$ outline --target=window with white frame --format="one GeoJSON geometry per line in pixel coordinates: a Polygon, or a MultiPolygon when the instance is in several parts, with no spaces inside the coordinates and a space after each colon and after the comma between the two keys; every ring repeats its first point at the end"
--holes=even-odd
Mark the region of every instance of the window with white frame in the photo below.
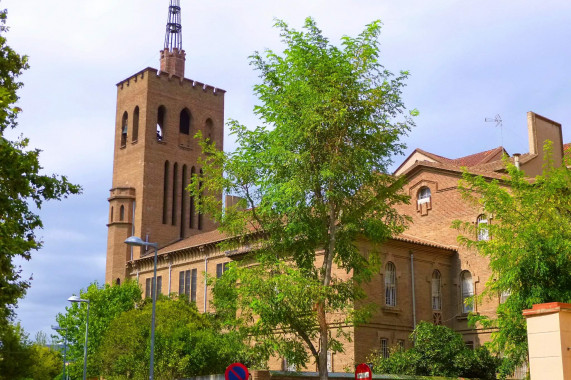
{"type": "Polygon", "coordinates": [[[332,353],[331,351],[327,351],[327,371],[329,372],[333,372],[333,360],[332,353]]]}
{"type": "Polygon", "coordinates": [[[429,202],[431,197],[431,193],[430,188],[424,186],[420,188],[417,195],[417,203],[420,204],[429,202]]]}
{"type": "Polygon", "coordinates": [[[388,339],[386,338],[381,338],[380,341],[380,353],[383,358],[389,358],[389,350],[388,339]]]}
{"type": "Polygon", "coordinates": [[[442,309],[442,304],[441,281],[441,275],[438,270],[434,270],[432,276],[431,282],[432,304],[432,310],[438,311],[442,309]]]}
{"type": "Polygon", "coordinates": [[[286,372],[296,372],[297,370],[296,365],[292,363],[289,363],[287,359],[285,357],[283,360],[283,370],[286,372]]]}
{"type": "Polygon", "coordinates": [[[500,293],[500,303],[505,303],[510,295],[511,295],[511,292],[509,290],[505,290],[500,293]]]}
{"type": "Polygon", "coordinates": [[[473,301],[471,297],[475,296],[474,295],[474,289],[472,277],[470,271],[463,271],[461,274],[461,289],[462,309],[462,313],[466,314],[473,311],[473,301]]]}
{"type": "Polygon", "coordinates": [[[489,239],[488,221],[486,216],[482,214],[478,216],[477,221],[477,240],[480,241],[485,241],[489,239]]]}
{"type": "Polygon", "coordinates": [[[384,280],[385,286],[385,305],[393,307],[397,305],[396,298],[396,270],[395,265],[391,262],[386,263],[384,280]]]}

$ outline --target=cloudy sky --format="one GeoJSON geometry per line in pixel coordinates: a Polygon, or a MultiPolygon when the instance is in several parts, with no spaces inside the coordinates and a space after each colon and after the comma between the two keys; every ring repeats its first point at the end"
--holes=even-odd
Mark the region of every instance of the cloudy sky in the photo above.
{"type": "MultiPolygon", "coordinates": [[[[393,0],[216,0],[202,1],[182,0],[183,45],[187,53],[186,77],[227,90],[225,116],[254,126],[252,87],[258,79],[248,63],[248,57],[254,50],[280,49],[279,33],[272,26],[276,17],[295,27],[300,27],[305,17],[312,16],[330,40],[336,42],[344,35],[356,36],[370,21],[381,19],[384,25],[381,39],[383,65],[391,71],[408,70],[412,73],[404,94],[406,106],[420,110],[416,127],[407,139],[408,153],[417,147],[445,156],[454,158],[503,145],[511,153],[527,153],[526,111],[533,111],[563,124],[564,141],[571,141],[571,10],[571,1],[515,1],[393,0]],[[483,122],[485,118],[501,115],[503,126],[483,122]]],[[[25,87],[20,91],[22,112],[18,132],[30,138],[32,146],[42,149],[41,161],[47,173],[65,174],[84,187],[83,195],[48,204],[40,211],[46,227],[39,233],[45,246],[23,265],[25,276],[33,276],[32,287],[17,309],[18,318],[32,337],[40,330],[48,332],[56,314],[64,310],[69,296],[94,281],[103,282],[104,276],[109,189],[111,185],[113,133],[117,82],[148,66],[157,67],[164,36],[168,0],[0,0],[0,7],[8,8],[8,43],[19,52],[29,55],[31,67],[22,77],[25,87]]],[[[227,136],[225,150],[233,147],[227,136]]]]}

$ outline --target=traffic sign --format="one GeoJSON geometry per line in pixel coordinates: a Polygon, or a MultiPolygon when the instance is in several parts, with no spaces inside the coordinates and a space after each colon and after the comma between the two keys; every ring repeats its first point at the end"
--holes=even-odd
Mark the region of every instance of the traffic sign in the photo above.
{"type": "Polygon", "coordinates": [[[355,372],[355,380],[371,380],[372,378],[372,372],[370,368],[367,364],[362,363],[358,365],[357,366],[355,372]]]}
{"type": "Polygon", "coordinates": [[[226,368],[225,375],[225,379],[228,380],[249,380],[249,373],[247,367],[240,363],[234,363],[230,365],[226,368]]]}

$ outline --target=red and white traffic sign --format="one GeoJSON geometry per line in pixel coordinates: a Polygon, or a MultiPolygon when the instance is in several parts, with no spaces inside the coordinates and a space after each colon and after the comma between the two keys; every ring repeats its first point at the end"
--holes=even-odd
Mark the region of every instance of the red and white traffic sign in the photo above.
{"type": "Polygon", "coordinates": [[[249,373],[247,367],[240,363],[234,363],[230,365],[226,368],[225,375],[225,379],[228,380],[248,380],[249,378],[249,373]]]}
{"type": "Polygon", "coordinates": [[[362,363],[358,365],[357,366],[355,372],[355,380],[371,380],[372,378],[372,372],[370,368],[367,364],[362,363]]]}

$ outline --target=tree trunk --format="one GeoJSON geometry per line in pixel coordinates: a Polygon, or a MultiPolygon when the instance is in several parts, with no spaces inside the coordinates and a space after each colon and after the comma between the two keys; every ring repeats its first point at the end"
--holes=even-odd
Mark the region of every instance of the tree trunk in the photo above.
{"type": "Polygon", "coordinates": [[[326,316],[324,304],[320,303],[317,310],[318,314],[319,326],[320,331],[319,340],[320,340],[319,349],[318,367],[320,380],[328,380],[327,362],[328,340],[328,327],[326,321],[326,316]]]}

